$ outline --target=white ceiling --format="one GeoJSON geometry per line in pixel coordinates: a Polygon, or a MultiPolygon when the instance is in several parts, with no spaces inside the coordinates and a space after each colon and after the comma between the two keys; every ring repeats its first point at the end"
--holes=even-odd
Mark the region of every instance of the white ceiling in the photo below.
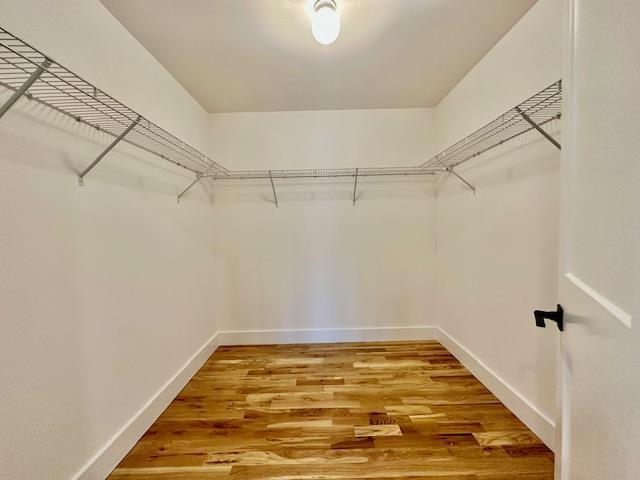
{"type": "Polygon", "coordinates": [[[309,16],[310,0],[100,0],[112,13],[209,112],[434,107],[475,64],[524,14],[537,0],[337,0],[342,20],[342,32],[337,41],[328,47],[316,43],[310,31],[309,16]]]}

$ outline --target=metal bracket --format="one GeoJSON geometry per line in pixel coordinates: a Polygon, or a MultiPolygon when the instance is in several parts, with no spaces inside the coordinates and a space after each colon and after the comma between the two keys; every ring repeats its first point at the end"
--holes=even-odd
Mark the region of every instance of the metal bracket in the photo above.
{"type": "Polygon", "coordinates": [[[515,109],[523,118],[526,121],[535,129],[549,141],[555,146],[559,149],[561,149],[561,144],[545,131],[536,123],[523,111],[516,105],[515,109]]]}
{"type": "Polygon", "coordinates": [[[278,200],[275,188],[271,171],[269,171],[269,176],[271,184],[274,197],[275,204],[278,209],[279,203],[278,205],[278,200]]]}
{"type": "MultiPolygon", "coordinates": [[[[204,173],[196,172],[196,179],[185,188],[177,197],[177,202],[179,203],[182,197],[194,186],[203,178],[208,177],[213,167],[214,166],[210,166],[204,173]]],[[[217,171],[214,176],[214,181],[217,177],[217,171]]]]}
{"type": "Polygon", "coordinates": [[[177,197],[177,203],[179,203],[182,197],[194,186],[203,178],[203,174],[199,173],[196,173],[196,179],[185,188],[177,197]]]}
{"type": "Polygon", "coordinates": [[[51,60],[45,58],[41,65],[37,67],[37,68],[21,86],[13,94],[0,108],[0,118],[23,96],[32,85],[51,64],[51,60]]]}
{"type": "Polygon", "coordinates": [[[475,187],[456,172],[454,171],[452,167],[446,167],[448,173],[453,175],[466,185],[473,193],[475,195],[476,191],[475,187]]]}
{"type": "Polygon", "coordinates": [[[121,134],[117,136],[111,144],[99,154],[97,158],[82,171],[79,175],[79,185],[84,187],[84,177],[101,161],[103,157],[113,149],[140,121],[142,117],[138,116],[121,134]]]}
{"type": "Polygon", "coordinates": [[[358,168],[356,168],[355,171],[355,177],[353,195],[353,206],[355,206],[356,202],[357,191],[358,175],[358,168]]]}

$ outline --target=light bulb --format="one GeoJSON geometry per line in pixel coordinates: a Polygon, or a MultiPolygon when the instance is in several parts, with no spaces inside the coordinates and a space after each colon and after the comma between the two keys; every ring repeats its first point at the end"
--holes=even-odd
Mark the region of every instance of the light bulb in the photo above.
{"type": "Polygon", "coordinates": [[[337,11],[337,7],[334,0],[318,0],[314,5],[314,10],[311,25],[313,35],[318,42],[324,45],[332,44],[338,37],[340,33],[340,17],[337,11]]]}

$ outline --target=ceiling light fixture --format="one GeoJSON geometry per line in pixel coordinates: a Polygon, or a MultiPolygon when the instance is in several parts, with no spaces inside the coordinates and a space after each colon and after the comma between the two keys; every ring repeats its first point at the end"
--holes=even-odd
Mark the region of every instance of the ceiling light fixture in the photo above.
{"type": "Polygon", "coordinates": [[[336,0],[318,0],[314,2],[311,25],[313,35],[320,44],[328,45],[334,42],[338,37],[340,33],[340,17],[337,8],[336,0]]]}

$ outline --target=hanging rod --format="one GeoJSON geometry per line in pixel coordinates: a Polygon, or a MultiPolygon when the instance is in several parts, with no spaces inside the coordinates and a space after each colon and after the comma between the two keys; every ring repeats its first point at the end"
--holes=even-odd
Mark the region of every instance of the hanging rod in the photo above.
{"type": "Polygon", "coordinates": [[[133,145],[195,173],[195,180],[179,195],[178,200],[202,178],[214,178],[218,180],[270,180],[273,186],[273,179],[409,176],[428,175],[444,173],[453,174],[473,190],[473,186],[456,173],[453,168],[527,132],[538,131],[560,149],[559,144],[541,127],[561,117],[562,95],[561,81],[556,82],[420,165],[405,167],[336,168],[233,171],[224,167],[123,104],[4,29],[0,27],[0,85],[15,93],[0,107],[0,118],[21,96],[44,105],[114,137],[113,142],[80,173],[80,181],[120,141],[133,145]]]}

